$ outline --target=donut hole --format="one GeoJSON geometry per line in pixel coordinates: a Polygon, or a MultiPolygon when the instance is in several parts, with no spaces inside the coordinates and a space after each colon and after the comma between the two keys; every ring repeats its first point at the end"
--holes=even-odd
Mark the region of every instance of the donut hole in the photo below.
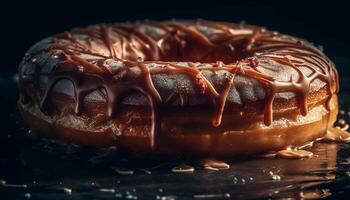
{"type": "Polygon", "coordinates": [[[124,36],[123,40],[119,39],[120,35],[111,35],[110,42],[107,46],[104,40],[97,40],[89,43],[85,37],[81,37],[77,32],[74,36],[80,41],[80,44],[86,44],[86,48],[90,50],[84,55],[86,59],[94,59],[94,55],[102,55],[113,58],[134,61],[147,61],[154,62],[158,61],[169,62],[188,62],[215,63],[220,61],[226,64],[234,63],[242,59],[253,56],[255,52],[250,50],[251,46],[257,44],[251,44],[250,37],[245,37],[234,42],[230,42],[231,37],[225,37],[219,41],[215,41],[205,42],[188,34],[184,33],[180,31],[180,32],[169,33],[155,38],[151,41],[143,40],[130,34],[129,36],[124,36]]]}
{"type": "MultiPolygon", "coordinates": [[[[243,39],[241,43],[235,44],[226,43],[210,46],[204,45],[204,44],[194,40],[184,40],[184,46],[180,46],[179,44],[170,44],[169,47],[162,47],[165,54],[160,56],[159,60],[149,60],[152,61],[157,61],[180,62],[190,62],[211,63],[215,63],[220,61],[226,64],[234,63],[245,58],[250,57],[254,55],[254,51],[246,51],[247,41],[243,39]]],[[[147,60],[147,57],[144,59],[147,60]]]]}

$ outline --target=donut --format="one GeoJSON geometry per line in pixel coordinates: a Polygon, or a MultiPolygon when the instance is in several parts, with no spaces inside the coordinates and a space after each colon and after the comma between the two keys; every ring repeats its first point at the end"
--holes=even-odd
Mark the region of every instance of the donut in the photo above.
{"type": "Polygon", "coordinates": [[[322,51],[307,41],[260,27],[251,25],[201,20],[191,21],[148,21],[92,25],[84,28],[78,28],[43,39],[28,50],[19,66],[19,93],[18,107],[25,122],[36,132],[59,138],[79,145],[97,147],[113,147],[136,153],[146,153],[168,155],[207,156],[226,157],[248,155],[281,150],[299,146],[325,136],[332,128],[338,112],[338,74],[334,64],[322,51]]]}

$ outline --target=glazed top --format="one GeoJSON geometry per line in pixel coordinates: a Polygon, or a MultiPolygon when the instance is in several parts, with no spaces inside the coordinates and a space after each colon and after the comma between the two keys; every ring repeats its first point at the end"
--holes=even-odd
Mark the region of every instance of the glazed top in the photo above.
{"type": "Polygon", "coordinates": [[[76,100],[76,107],[75,111],[77,115],[83,112],[81,104],[85,97],[95,100],[105,101],[108,105],[108,114],[112,116],[119,101],[130,104],[134,104],[151,105],[155,113],[159,105],[174,105],[181,106],[185,105],[208,104],[212,105],[213,111],[213,126],[219,126],[226,102],[242,106],[246,103],[258,101],[264,101],[264,121],[266,125],[270,125],[273,119],[273,105],[274,99],[296,99],[302,115],[306,115],[308,110],[306,99],[310,93],[326,88],[328,92],[328,99],[338,91],[338,76],[334,65],[322,52],[307,41],[254,26],[242,24],[196,20],[179,22],[175,21],[158,22],[150,21],[131,23],[99,24],[83,28],[76,28],[71,31],[58,34],[40,41],[28,51],[20,65],[19,85],[21,92],[21,102],[25,103],[31,100],[29,88],[36,88],[35,94],[43,111],[49,108],[48,98],[53,90],[73,95],[76,100]],[[73,84],[66,85],[61,83],[68,80],[73,84]],[[130,94],[135,91],[142,95],[130,94]],[[97,91],[102,90],[103,95],[97,91]]]}

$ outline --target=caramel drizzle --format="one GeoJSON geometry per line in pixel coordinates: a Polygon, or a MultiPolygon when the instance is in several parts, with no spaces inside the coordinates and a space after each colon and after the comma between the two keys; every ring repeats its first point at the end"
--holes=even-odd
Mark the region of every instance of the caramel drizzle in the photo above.
{"type": "MultiPolygon", "coordinates": [[[[76,103],[75,112],[76,115],[81,115],[84,97],[91,92],[102,88],[106,91],[107,97],[107,103],[108,107],[107,112],[109,117],[113,117],[116,109],[115,105],[119,105],[123,97],[133,91],[138,91],[148,98],[152,112],[151,138],[150,143],[152,149],[154,146],[154,140],[157,126],[156,121],[157,113],[157,109],[156,105],[162,100],[158,92],[155,88],[151,79],[150,69],[145,64],[141,63],[129,62],[129,67],[136,65],[142,72],[142,76],[138,76],[129,83],[117,82],[111,77],[105,75],[89,74],[80,71],[65,73],[60,73],[49,78],[49,82],[40,102],[40,108],[44,113],[48,111],[48,106],[47,106],[50,94],[55,84],[60,80],[65,79],[71,81],[74,87],[75,99],[76,103]]],[[[81,65],[82,65],[90,70],[96,70],[96,65],[91,69],[92,65],[87,63],[81,59],[77,59],[73,54],[69,59],[76,62],[81,65]]],[[[131,72],[127,69],[129,74],[131,72]]],[[[101,72],[100,70],[95,72],[101,72]]]]}
{"type": "MultiPolygon", "coordinates": [[[[327,109],[332,95],[338,91],[338,74],[333,64],[319,51],[309,44],[286,36],[272,33],[258,27],[248,27],[254,33],[237,35],[231,33],[230,29],[236,29],[238,25],[226,23],[214,23],[201,20],[190,23],[164,22],[150,22],[127,24],[100,25],[84,29],[76,29],[69,33],[60,34],[54,38],[52,46],[48,51],[54,54],[58,52],[63,53],[67,59],[55,67],[59,68],[66,63],[72,63],[76,66],[83,66],[82,72],[77,69],[73,72],[52,72],[49,77],[49,83],[41,99],[40,106],[43,112],[48,112],[48,100],[52,89],[59,80],[66,79],[73,83],[76,103],[75,114],[81,115],[84,97],[91,92],[98,89],[105,89],[107,96],[108,116],[112,118],[117,106],[123,97],[132,91],[138,91],[148,98],[152,112],[152,127],[150,141],[150,145],[152,149],[156,148],[156,140],[160,130],[161,119],[157,108],[162,104],[167,104],[174,99],[174,93],[163,100],[152,82],[152,75],[159,74],[185,74],[191,77],[199,92],[209,97],[213,104],[213,126],[220,126],[228,94],[233,86],[235,74],[239,74],[256,79],[265,87],[266,93],[264,111],[264,123],[268,126],[273,122],[273,104],[276,94],[282,92],[295,92],[301,114],[306,115],[308,111],[307,100],[310,90],[310,84],[317,78],[327,83],[328,92],[327,109]],[[254,55],[255,64],[251,65],[250,58],[246,58],[232,64],[214,63],[208,67],[198,63],[189,62],[187,67],[171,62],[165,62],[159,61],[168,57],[162,45],[185,46],[184,41],[191,39],[206,47],[218,49],[230,44],[239,49],[234,51],[231,56],[239,58],[239,53],[243,52],[249,55],[254,55]],[[297,81],[291,79],[287,82],[277,81],[272,77],[259,71],[260,61],[270,60],[292,68],[297,72],[299,77],[297,81]],[[221,92],[217,91],[207,78],[202,74],[202,70],[215,71],[224,70],[229,73],[221,92]],[[208,36],[196,29],[196,25],[201,25],[221,31],[219,42],[211,41],[208,36]],[[140,30],[143,25],[159,28],[166,32],[162,37],[154,38],[140,30]],[[108,67],[101,63],[110,58],[120,61],[126,67],[115,72],[108,67]],[[92,40],[101,40],[110,55],[105,55],[92,49],[92,40]],[[71,33],[88,35],[86,45],[73,37],[71,33]],[[87,60],[77,56],[80,54],[90,55],[98,57],[98,59],[87,60]],[[112,77],[119,73],[125,73],[126,80],[116,80],[112,77]],[[307,76],[301,71],[300,67],[306,67],[311,70],[311,74],[307,76]],[[148,62],[163,65],[165,67],[147,67],[148,62]],[[136,59],[134,55],[143,55],[144,57],[137,61],[131,61],[136,59]],[[60,40],[71,41],[64,45],[60,44],[60,40]],[[135,72],[134,68],[138,68],[140,73],[135,72]]],[[[32,80],[21,72],[20,80],[23,87],[32,80]]],[[[180,96],[181,104],[184,104],[184,98],[180,96]]],[[[183,54],[176,55],[181,59],[183,54]]],[[[24,88],[21,94],[25,94],[24,88]]]]}

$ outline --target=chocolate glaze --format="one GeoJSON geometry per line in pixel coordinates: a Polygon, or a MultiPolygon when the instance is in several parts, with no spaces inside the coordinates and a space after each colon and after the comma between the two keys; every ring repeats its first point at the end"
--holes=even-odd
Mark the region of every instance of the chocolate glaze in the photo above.
{"type": "Polygon", "coordinates": [[[350,140],[350,133],[345,130],[344,130],[337,128],[330,128],[327,132],[325,136],[319,139],[320,141],[327,142],[349,142],[350,140]]]}
{"type": "Polygon", "coordinates": [[[198,165],[207,170],[215,170],[215,171],[223,169],[229,169],[230,167],[230,165],[225,162],[217,160],[218,159],[210,158],[204,158],[206,159],[201,159],[195,162],[198,164],[198,165]]]}
{"type": "MultiPolygon", "coordinates": [[[[303,40],[289,36],[269,31],[260,27],[220,22],[210,22],[201,20],[186,22],[157,22],[149,21],[133,23],[104,24],[91,26],[86,28],[79,28],[45,39],[34,46],[28,51],[20,66],[19,84],[22,103],[38,102],[43,113],[50,114],[49,98],[55,85],[62,80],[70,80],[74,87],[74,97],[76,101],[75,114],[79,115],[84,111],[82,106],[85,96],[97,90],[102,90],[108,107],[108,116],[116,115],[117,107],[125,97],[136,91],[147,97],[148,103],[152,110],[152,125],[150,146],[155,149],[161,118],[159,111],[159,106],[172,104],[176,99],[180,98],[180,105],[186,104],[191,95],[187,90],[176,90],[172,88],[173,92],[161,90],[163,84],[155,83],[156,76],[184,76],[192,81],[197,97],[207,99],[211,102],[213,110],[212,126],[220,126],[225,106],[230,95],[238,97],[243,105],[247,101],[263,100],[263,112],[265,125],[270,125],[273,120],[273,106],[275,98],[280,98],[283,93],[293,93],[292,97],[297,99],[301,115],[306,115],[308,111],[307,98],[311,91],[325,87],[328,91],[327,110],[331,98],[338,90],[338,75],[333,63],[319,50],[309,43],[303,40]],[[235,93],[234,87],[238,78],[242,83],[253,84],[253,90],[262,89],[263,98],[243,98],[241,93],[235,93]],[[207,74],[220,76],[223,83],[220,88],[207,74]],[[275,73],[282,77],[274,77],[275,73]],[[223,71],[224,75],[217,75],[223,71]]],[[[243,89],[243,93],[249,91],[249,89],[243,89]]]]}
{"type": "Polygon", "coordinates": [[[190,173],[194,172],[194,167],[193,167],[189,165],[184,164],[180,164],[180,165],[173,167],[171,171],[175,173],[190,173]]]}
{"type": "Polygon", "coordinates": [[[276,154],[276,157],[281,158],[292,159],[309,158],[313,156],[313,153],[309,151],[297,149],[287,148],[288,149],[278,151],[276,154]]]}

